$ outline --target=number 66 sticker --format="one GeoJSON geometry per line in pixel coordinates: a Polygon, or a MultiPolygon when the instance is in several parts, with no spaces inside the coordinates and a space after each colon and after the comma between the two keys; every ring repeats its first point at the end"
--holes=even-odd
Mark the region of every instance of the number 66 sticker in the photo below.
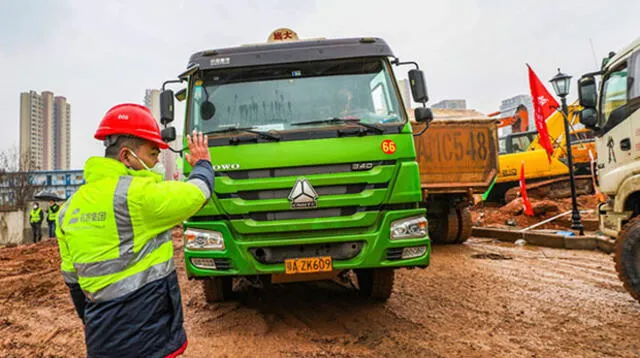
{"type": "Polygon", "coordinates": [[[386,154],[392,154],[396,152],[396,143],[392,140],[387,139],[382,141],[381,146],[382,151],[386,154]]]}

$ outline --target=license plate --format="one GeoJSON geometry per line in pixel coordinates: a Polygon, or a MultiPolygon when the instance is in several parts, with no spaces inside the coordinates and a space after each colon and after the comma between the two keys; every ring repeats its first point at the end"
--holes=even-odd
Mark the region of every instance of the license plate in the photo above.
{"type": "Polygon", "coordinates": [[[332,271],[332,259],[329,255],[329,257],[302,258],[292,259],[285,259],[285,273],[288,274],[311,273],[318,272],[325,272],[332,271]]]}

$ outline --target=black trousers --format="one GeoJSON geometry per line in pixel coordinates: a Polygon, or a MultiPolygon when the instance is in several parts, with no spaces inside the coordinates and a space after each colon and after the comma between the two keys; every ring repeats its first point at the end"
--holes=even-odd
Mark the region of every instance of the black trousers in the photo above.
{"type": "Polygon", "coordinates": [[[33,235],[34,244],[42,240],[42,222],[32,222],[31,224],[33,235]]]}

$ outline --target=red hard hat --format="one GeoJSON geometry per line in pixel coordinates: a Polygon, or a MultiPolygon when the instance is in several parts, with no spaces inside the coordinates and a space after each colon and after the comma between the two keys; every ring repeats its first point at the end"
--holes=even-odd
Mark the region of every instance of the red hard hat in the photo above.
{"type": "Polygon", "coordinates": [[[152,142],[162,149],[168,148],[168,145],[162,140],[158,124],[148,108],[138,104],[127,103],[117,105],[108,110],[93,137],[99,140],[105,140],[108,136],[117,135],[129,135],[141,138],[152,142]]]}

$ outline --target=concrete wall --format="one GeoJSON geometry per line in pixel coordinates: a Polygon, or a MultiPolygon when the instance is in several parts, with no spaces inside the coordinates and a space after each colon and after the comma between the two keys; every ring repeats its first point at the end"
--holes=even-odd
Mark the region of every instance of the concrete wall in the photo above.
{"type": "Polygon", "coordinates": [[[31,236],[26,236],[31,234],[31,229],[25,227],[24,211],[12,211],[10,212],[0,212],[0,245],[13,244],[21,244],[26,242],[25,237],[31,242],[31,236]]]}

